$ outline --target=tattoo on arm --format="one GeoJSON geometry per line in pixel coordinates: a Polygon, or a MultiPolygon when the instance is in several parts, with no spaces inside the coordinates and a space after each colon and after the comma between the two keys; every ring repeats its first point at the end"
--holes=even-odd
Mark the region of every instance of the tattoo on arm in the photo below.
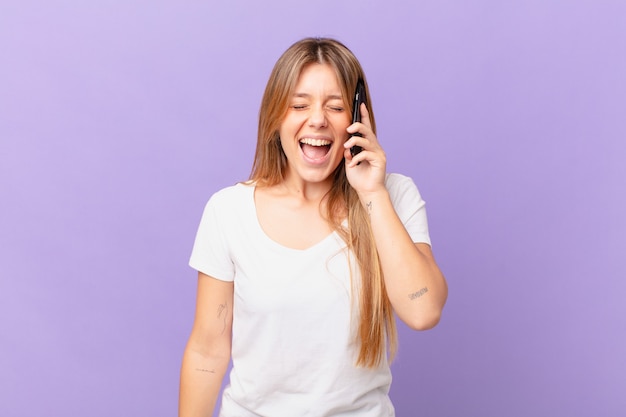
{"type": "Polygon", "coordinates": [[[410,294],[408,296],[410,300],[414,300],[422,296],[427,292],[428,292],[428,288],[426,286],[418,291],[410,294]]]}
{"type": "Polygon", "coordinates": [[[200,368],[196,368],[196,371],[209,373],[213,373],[214,375],[215,371],[216,370],[212,370],[200,368]]]}
{"type": "Polygon", "coordinates": [[[372,201],[370,201],[366,204],[367,208],[367,211],[370,216],[371,216],[372,208],[372,201]]]}
{"type": "Polygon", "coordinates": [[[223,317],[223,328],[221,333],[223,334],[225,331],[227,326],[228,308],[227,302],[219,305],[217,313],[217,317],[219,318],[223,317]]]}

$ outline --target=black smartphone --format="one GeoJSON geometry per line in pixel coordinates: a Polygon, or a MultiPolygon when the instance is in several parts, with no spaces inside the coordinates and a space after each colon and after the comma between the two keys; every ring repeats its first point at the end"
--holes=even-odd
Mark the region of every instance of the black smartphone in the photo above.
{"type": "MultiPolygon", "coordinates": [[[[363,80],[359,77],[355,91],[354,97],[352,117],[352,123],[361,122],[361,114],[360,109],[361,103],[365,103],[367,105],[366,101],[365,92],[365,88],[363,80]]],[[[350,148],[350,152],[353,157],[362,151],[362,147],[358,146],[354,146],[350,148]]],[[[353,134],[353,136],[363,136],[358,132],[353,134]]]]}

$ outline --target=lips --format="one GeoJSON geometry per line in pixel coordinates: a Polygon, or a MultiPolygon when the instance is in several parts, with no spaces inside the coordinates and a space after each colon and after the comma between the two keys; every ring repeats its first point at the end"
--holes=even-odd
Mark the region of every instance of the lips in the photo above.
{"type": "Polygon", "coordinates": [[[328,154],[332,145],[332,141],[327,139],[313,138],[306,137],[299,140],[300,146],[305,157],[312,161],[320,161],[325,158],[328,154]]]}

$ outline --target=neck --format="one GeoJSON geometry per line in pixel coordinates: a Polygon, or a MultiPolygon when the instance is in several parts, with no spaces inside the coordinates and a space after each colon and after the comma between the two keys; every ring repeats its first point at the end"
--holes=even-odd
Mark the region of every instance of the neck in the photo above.
{"type": "Polygon", "coordinates": [[[293,176],[287,176],[283,182],[280,185],[286,194],[293,198],[299,199],[303,201],[311,202],[320,201],[325,197],[331,188],[332,184],[332,178],[329,178],[321,182],[308,182],[293,176]]]}

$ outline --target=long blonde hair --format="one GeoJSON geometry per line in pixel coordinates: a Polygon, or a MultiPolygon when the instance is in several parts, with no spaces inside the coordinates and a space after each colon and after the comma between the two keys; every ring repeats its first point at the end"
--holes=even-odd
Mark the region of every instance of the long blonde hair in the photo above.
{"type": "MultiPolygon", "coordinates": [[[[307,65],[316,63],[329,65],[335,71],[346,106],[352,112],[351,98],[359,78],[364,79],[369,115],[374,132],[377,132],[366,78],[360,64],[352,52],[340,42],[327,38],[305,38],[289,47],[278,60],[272,71],[263,96],[260,111],[256,152],[250,180],[261,186],[271,186],[283,182],[287,160],[279,141],[279,129],[288,109],[288,105],[301,72],[307,65]]],[[[392,307],[387,295],[382,272],[368,214],[346,177],[344,162],[334,170],[332,186],[326,197],[326,218],[333,229],[338,232],[354,255],[361,273],[361,280],[359,302],[360,319],[358,330],[360,349],[356,364],[361,366],[372,367],[378,366],[385,357],[387,343],[392,357],[398,344],[392,307]],[[346,211],[348,223],[347,228],[342,225],[346,211]]]]}

